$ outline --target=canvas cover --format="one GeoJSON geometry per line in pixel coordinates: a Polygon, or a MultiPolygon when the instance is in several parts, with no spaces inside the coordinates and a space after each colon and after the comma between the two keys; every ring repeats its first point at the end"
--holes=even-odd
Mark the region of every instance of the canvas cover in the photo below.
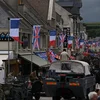
{"type": "Polygon", "coordinates": [[[60,61],[52,63],[50,67],[50,70],[55,70],[57,72],[68,72],[66,73],[70,72],[68,73],[72,72],[79,73],[84,73],[86,75],[90,75],[89,64],[85,62],[76,60],[69,60],[71,61],[64,62],[60,62],[60,61]]]}

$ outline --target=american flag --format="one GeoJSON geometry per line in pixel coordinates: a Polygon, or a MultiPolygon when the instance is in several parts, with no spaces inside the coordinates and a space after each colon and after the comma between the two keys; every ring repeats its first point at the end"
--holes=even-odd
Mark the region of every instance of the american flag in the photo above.
{"type": "Polygon", "coordinates": [[[40,36],[40,32],[41,26],[39,25],[34,25],[33,28],[33,50],[37,48],[39,51],[40,47],[39,42],[40,36]]]}
{"type": "Polygon", "coordinates": [[[64,42],[66,35],[66,34],[61,33],[59,36],[60,42],[59,40],[60,44],[59,46],[62,46],[64,42]]]}

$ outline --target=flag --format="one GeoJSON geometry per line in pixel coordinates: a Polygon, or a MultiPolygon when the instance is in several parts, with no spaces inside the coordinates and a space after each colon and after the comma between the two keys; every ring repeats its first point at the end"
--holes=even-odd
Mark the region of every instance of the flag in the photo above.
{"type": "Polygon", "coordinates": [[[38,49],[39,50],[40,49],[40,45],[39,41],[40,37],[40,32],[41,26],[39,25],[34,25],[33,28],[33,49],[38,49]]]}
{"type": "Polygon", "coordinates": [[[50,32],[50,36],[49,47],[52,47],[50,46],[55,47],[56,43],[56,31],[55,30],[51,30],[50,32]]]}
{"type": "Polygon", "coordinates": [[[66,35],[66,34],[61,33],[59,36],[60,42],[59,40],[60,44],[59,46],[62,46],[64,42],[66,35]]]}
{"type": "Polygon", "coordinates": [[[82,39],[80,39],[80,48],[82,48],[84,44],[84,40],[82,39]]]}
{"type": "Polygon", "coordinates": [[[91,47],[92,43],[92,41],[88,41],[87,46],[89,49],[91,47]]]}
{"type": "Polygon", "coordinates": [[[93,41],[92,44],[93,47],[96,47],[96,41],[93,41]]]}
{"type": "Polygon", "coordinates": [[[10,18],[10,37],[11,37],[16,41],[17,41],[22,44],[22,41],[19,40],[19,28],[20,22],[20,18],[10,18]]]}
{"type": "Polygon", "coordinates": [[[54,53],[50,48],[47,53],[48,61],[51,63],[55,61],[57,60],[54,58],[56,58],[56,54],[54,54],[54,53]]]}
{"type": "Polygon", "coordinates": [[[72,47],[73,37],[74,36],[68,36],[68,48],[71,48],[72,47]]]}
{"type": "Polygon", "coordinates": [[[76,49],[79,49],[79,39],[77,38],[75,39],[76,49]]]}

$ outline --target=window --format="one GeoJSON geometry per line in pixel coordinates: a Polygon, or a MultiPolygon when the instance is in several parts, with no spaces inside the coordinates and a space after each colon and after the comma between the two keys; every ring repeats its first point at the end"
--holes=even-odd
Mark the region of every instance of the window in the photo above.
{"type": "Polygon", "coordinates": [[[61,70],[71,70],[71,68],[70,63],[62,63],[61,68],[61,70]]]}

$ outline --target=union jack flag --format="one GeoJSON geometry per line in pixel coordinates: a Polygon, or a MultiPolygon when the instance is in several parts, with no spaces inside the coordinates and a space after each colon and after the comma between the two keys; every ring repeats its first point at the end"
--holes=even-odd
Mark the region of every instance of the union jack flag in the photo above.
{"type": "Polygon", "coordinates": [[[66,34],[61,33],[59,36],[60,42],[59,40],[60,44],[59,46],[62,46],[64,42],[66,35],[66,34]]]}
{"type": "Polygon", "coordinates": [[[76,45],[76,49],[79,49],[79,39],[77,38],[75,39],[76,45]]]}
{"type": "Polygon", "coordinates": [[[41,26],[39,25],[34,25],[33,28],[33,50],[37,48],[39,51],[40,47],[39,42],[40,36],[40,32],[41,26]]]}
{"type": "Polygon", "coordinates": [[[50,58],[49,56],[50,59],[49,60],[51,63],[57,60],[54,58],[56,58],[56,54],[54,54],[54,53],[50,48],[48,52],[49,52],[49,54],[50,58]]]}

